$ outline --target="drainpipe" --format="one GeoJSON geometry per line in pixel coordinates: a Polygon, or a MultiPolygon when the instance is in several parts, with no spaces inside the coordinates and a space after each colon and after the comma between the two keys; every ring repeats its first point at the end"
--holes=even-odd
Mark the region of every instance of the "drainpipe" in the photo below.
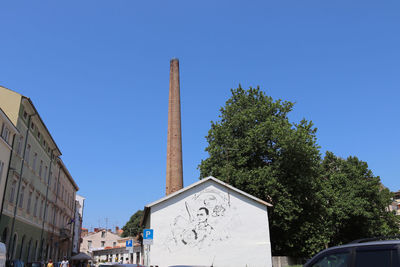
{"type": "MultiPolygon", "coordinates": [[[[12,157],[14,150],[14,146],[15,140],[17,135],[15,134],[14,133],[11,149],[9,161],[6,178],[5,182],[5,186],[3,194],[2,202],[0,212],[0,223],[1,225],[1,221],[3,213],[4,204],[7,187],[8,180],[10,175],[11,165],[12,157]]],[[[6,242],[6,240],[3,240],[3,242],[6,242]]],[[[13,170],[15,170],[14,168],[13,170]]],[[[6,238],[7,240],[7,237],[6,238]]]]}
{"type": "Polygon", "coordinates": [[[29,115],[26,133],[24,148],[22,157],[22,161],[19,176],[18,188],[17,191],[14,212],[12,223],[10,234],[9,248],[11,249],[7,250],[12,252],[8,253],[7,257],[10,261],[12,255],[14,254],[13,234],[15,225],[15,222],[18,204],[19,204],[19,196],[22,178],[25,159],[26,149],[28,141],[30,124],[31,124],[31,118],[38,113],[35,112],[34,113],[29,115]]]}
{"type": "MultiPolygon", "coordinates": [[[[71,248],[72,246],[70,256],[72,256],[72,252],[74,243],[75,233],[76,217],[76,200],[74,200],[73,203],[74,203],[73,214],[73,221],[74,219],[72,226],[72,233],[71,248]]],[[[75,195],[76,197],[76,192],[75,195]]]]}
{"type": "Polygon", "coordinates": [[[52,150],[51,151],[51,155],[49,171],[47,179],[46,196],[45,203],[44,216],[42,226],[40,241],[41,243],[40,254],[39,256],[42,261],[43,259],[43,243],[42,241],[44,232],[44,228],[46,220],[47,205],[49,188],[49,184],[48,182],[49,180],[52,167],[52,163],[54,159],[54,153],[53,153],[55,149],[54,149],[52,150]]]}

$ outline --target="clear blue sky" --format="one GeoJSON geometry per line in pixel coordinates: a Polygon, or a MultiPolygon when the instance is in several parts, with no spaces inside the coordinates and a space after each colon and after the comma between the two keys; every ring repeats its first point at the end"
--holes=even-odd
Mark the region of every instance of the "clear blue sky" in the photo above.
{"type": "Polygon", "coordinates": [[[38,1],[1,1],[0,6],[0,84],[30,97],[36,106],[61,150],[63,159],[80,188],[79,194],[87,198],[84,217],[84,227],[104,226],[108,217],[108,226],[123,225],[135,211],[165,195],[165,184],[169,66],[170,58],[176,57],[180,59],[183,145],[184,183],[188,185],[198,180],[197,165],[208,156],[204,151],[211,120],[217,120],[220,108],[230,96],[230,88],[236,88],[240,82],[244,88],[259,85],[270,96],[296,102],[291,118],[294,122],[304,117],[313,121],[318,129],[318,141],[323,155],[327,149],[342,157],[354,155],[367,162],[375,174],[380,176],[384,185],[393,191],[400,189],[399,155],[400,141],[400,4],[399,0],[377,1],[300,1],[296,0],[270,1],[174,1],[94,0],[38,1]]]}

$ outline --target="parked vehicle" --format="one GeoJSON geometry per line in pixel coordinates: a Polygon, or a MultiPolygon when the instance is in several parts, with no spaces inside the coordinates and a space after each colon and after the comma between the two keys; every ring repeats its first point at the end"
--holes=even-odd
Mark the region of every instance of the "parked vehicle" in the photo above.
{"type": "Polygon", "coordinates": [[[384,238],[371,238],[369,239],[365,239],[354,241],[349,244],[334,247],[326,249],[318,253],[305,264],[304,267],[400,267],[400,240],[381,240],[384,238]]]}
{"type": "Polygon", "coordinates": [[[146,267],[146,266],[138,264],[115,264],[110,267],[146,267]]]}
{"type": "Polygon", "coordinates": [[[100,267],[110,267],[114,265],[115,265],[119,264],[115,262],[103,262],[105,263],[101,263],[97,266],[100,267]]]}
{"type": "Polygon", "coordinates": [[[45,267],[45,263],[43,262],[29,262],[31,263],[27,263],[26,266],[27,267],[45,267]]]}
{"type": "Polygon", "coordinates": [[[13,260],[7,260],[6,263],[6,267],[24,267],[24,262],[21,260],[15,259],[13,260]]]}

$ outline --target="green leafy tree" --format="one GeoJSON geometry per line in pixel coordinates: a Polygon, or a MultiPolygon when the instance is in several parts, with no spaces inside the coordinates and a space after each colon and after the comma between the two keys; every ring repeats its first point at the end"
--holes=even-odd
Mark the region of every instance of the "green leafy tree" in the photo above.
{"type": "Polygon", "coordinates": [[[323,228],[320,214],[323,207],[321,203],[320,158],[319,148],[316,143],[316,130],[311,122],[304,119],[297,123],[290,123],[288,116],[294,104],[288,101],[274,100],[263,93],[259,87],[245,90],[240,87],[231,91],[232,95],[221,109],[220,120],[212,123],[207,137],[209,157],[200,163],[200,179],[211,175],[261,199],[269,202],[274,205],[269,211],[269,215],[272,249],[273,255],[309,256],[322,248],[327,241],[326,233],[323,228]]]}
{"type": "Polygon", "coordinates": [[[350,157],[343,159],[336,156],[332,152],[327,152],[322,164],[323,173],[322,171],[323,188],[322,192],[325,206],[324,222],[329,236],[329,246],[338,245],[362,238],[380,236],[387,236],[394,235],[399,233],[399,220],[394,214],[387,209],[392,200],[392,193],[380,183],[380,178],[373,175],[366,162],[361,161],[356,157],[350,157]]]}
{"type": "Polygon", "coordinates": [[[140,224],[141,220],[143,216],[143,210],[138,210],[131,216],[129,220],[122,229],[123,231],[122,237],[126,237],[130,236],[134,237],[140,235],[138,234],[142,233],[143,229],[140,224]]]}

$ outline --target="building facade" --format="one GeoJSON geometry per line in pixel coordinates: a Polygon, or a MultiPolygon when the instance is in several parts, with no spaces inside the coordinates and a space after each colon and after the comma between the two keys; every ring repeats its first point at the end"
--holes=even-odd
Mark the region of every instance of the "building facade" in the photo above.
{"type": "Polygon", "coordinates": [[[96,229],[97,231],[90,233],[86,236],[82,238],[82,244],[81,242],[80,252],[83,252],[89,254],[94,250],[99,250],[107,248],[112,248],[117,246],[118,242],[118,240],[122,238],[117,234],[114,233],[109,230],[103,229],[96,229]]]}
{"type": "Polygon", "coordinates": [[[399,191],[392,193],[394,194],[391,205],[389,207],[389,211],[394,211],[397,216],[400,216],[400,191],[399,191]]]}
{"type": "Polygon", "coordinates": [[[0,106],[20,133],[14,142],[12,149],[2,213],[0,220],[0,229],[1,239],[7,246],[7,259],[18,259],[28,262],[51,259],[56,260],[62,257],[71,255],[74,211],[75,205],[75,197],[78,187],[60,157],[61,153],[40,115],[30,99],[20,94],[0,86],[0,106]]]}
{"type": "Polygon", "coordinates": [[[145,207],[143,222],[144,228],[153,229],[153,245],[145,246],[146,237],[144,236],[143,243],[146,249],[144,254],[146,266],[152,265],[161,267],[176,265],[216,266],[237,267],[249,266],[272,267],[271,249],[267,206],[271,205],[229,185],[213,177],[209,177],[175,192],[145,207]]]}
{"type": "Polygon", "coordinates": [[[80,252],[79,248],[82,241],[81,238],[82,229],[83,217],[84,204],[85,198],[79,195],[76,195],[75,206],[75,213],[74,222],[75,222],[74,226],[73,243],[73,247],[72,251],[74,254],[78,254],[80,252]]]}
{"type": "Polygon", "coordinates": [[[6,189],[6,183],[8,175],[8,169],[12,148],[12,144],[15,139],[16,135],[18,132],[17,128],[13,124],[0,107],[0,208],[3,204],[4,193],[6,189]]]}
{"type": "Polygon", "coordinates": [[[112,233],[110,230],[106,231],[105,229],[96,229],[96,232],[85,235],[82,242],[81,251],[91,255],[96,263],[107,262],[116,262],[134,264],[142,264],[143,262],[141,251],[141,246],[137,239],[130,237],[121,238],[119,234],[117,234],[120,228],[116,227],[116,233],[112,233]],[[132,245],[126,248],[126,243],[128,240],[132,245]]]}

